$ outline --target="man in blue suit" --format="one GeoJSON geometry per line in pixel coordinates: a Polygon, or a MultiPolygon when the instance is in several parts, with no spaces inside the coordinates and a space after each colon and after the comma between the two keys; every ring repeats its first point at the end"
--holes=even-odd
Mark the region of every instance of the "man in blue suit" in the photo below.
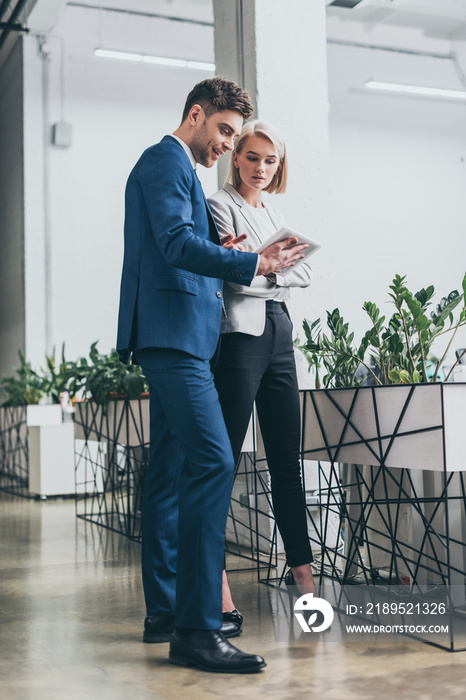
{"type": "Polygon", "coordinates": [[[221,242],[196,173],[196,163],[211,167],[223,153],[233,149],[233,140],[253,110],[247,93],[235,84],[218,77],[200,82],[188,95],[180,128],[144,152],[129,177],[126,189],[125,238],[117,347],[122,361],[128,362],[132,352],[148,378],[150,389],[151,450],[144,488],[142,527],[142,567],[146,610],[144,641],[170,641],[170,662],[217,672],[255,672],[266,666],[262,657],[243,653],[230,644],[222,633],[222,574],[224,551],[224,535],[234,469],[232,452],[209,365],[218,346],[223,305],[222,280],[249,285],[256,274],[265,275],[275,272],[301,258],[301,247],[290,248],[290,242],[272,245],[262,255],[241,251],[238,239],[229,242],[228,250],[221,242]]]}

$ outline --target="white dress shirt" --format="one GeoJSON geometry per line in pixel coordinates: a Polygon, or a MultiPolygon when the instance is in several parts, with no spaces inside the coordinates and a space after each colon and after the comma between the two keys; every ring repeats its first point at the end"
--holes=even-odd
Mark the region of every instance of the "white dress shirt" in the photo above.
{"type": "Polygon", "coordinates": [[[180,138],[174,134],[170,134],[171,137],[178,141],[187,155],[191,163],[194,170],[198,169],[196,168],[197,164],[194,158],[194,156],[191,150],[187,144],[180,138]]]}

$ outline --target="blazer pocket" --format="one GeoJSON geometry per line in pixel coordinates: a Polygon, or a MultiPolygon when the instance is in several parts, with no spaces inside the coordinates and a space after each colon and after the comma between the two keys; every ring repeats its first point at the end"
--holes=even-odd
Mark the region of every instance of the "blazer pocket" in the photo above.
{"type": "Polygon", "coordinates": [[[185,292],[197,296],[199,287],[198,281],[194,278],[180,275],[161,275],[155,277],[155,288],[161,290],[176,290],[185,292]]]}

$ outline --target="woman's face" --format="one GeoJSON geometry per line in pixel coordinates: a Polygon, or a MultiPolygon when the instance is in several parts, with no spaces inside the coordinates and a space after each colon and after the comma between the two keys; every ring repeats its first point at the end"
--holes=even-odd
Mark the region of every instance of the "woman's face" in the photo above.
{"type": "Polygon", "coordinates": [[[240,179],[245,186],[259,192],[265,189],[269,185],[278,169],[280,164],[277,150],[270,140],[264,137],[256,135],[251,135],[246,140],[240,153],[233,152],[233,165],[238,168],[240,179]]]}

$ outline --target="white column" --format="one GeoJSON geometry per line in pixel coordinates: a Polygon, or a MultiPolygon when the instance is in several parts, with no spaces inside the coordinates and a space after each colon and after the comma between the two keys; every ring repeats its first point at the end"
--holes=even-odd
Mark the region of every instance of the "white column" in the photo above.
{"type": "MultiPolygon", "coordinates": [[[[305,3],[292,0],[285,4],[282,0],[214,0],[216,73],[241,83],[247,90],[256,106],[254,117],[270,122],[281,131],[286,141],[289,160],[289,184],[285,196],[277,196],[273,203],[285,214],[288,225],[325,243],[325,224],[327,201],[328,133],[328,113],[325,0],[313,0],[305,3]]],[[[294,290],[291,308],[296,333],[303,339],[302,318],[313,318],[312,287],[307,290],[294,290]]],[[[312,261],[316,287],[325,275],[322,251],[312,261]]],[[[304,364],[299,363],[301,387],[308,380],[307,364],[302,357],[304,364]]],[[[219,168],[219,178],[223,180],[225,167],[219,168]]]]}

